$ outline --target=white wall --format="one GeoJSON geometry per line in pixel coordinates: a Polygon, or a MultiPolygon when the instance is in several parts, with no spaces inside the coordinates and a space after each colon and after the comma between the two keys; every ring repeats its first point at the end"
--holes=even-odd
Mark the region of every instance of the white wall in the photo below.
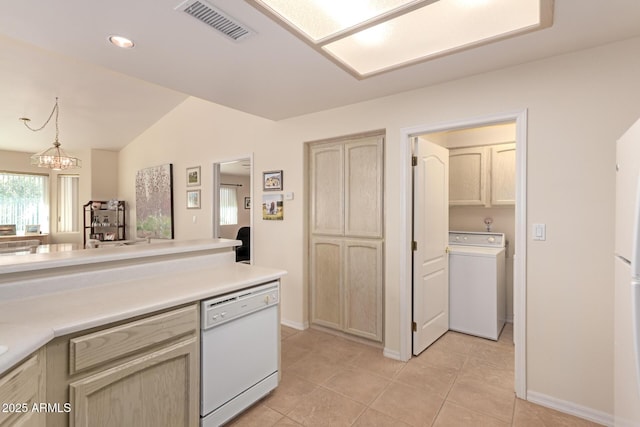
{"type": "MultiPolygon", "coordinates": [[[[91,149],[91,200],[108,200],[116,198],[118,189],[118,152],[106,150],[91,149]]],[[[89,162],[83,162],[84,165],[89,162]]]]}
{"type": "Polygon", "coordinates": [[[273,122],[190,97],[120,152],[119,198],[134,201],[134,176],[138,169],[167,162],[175,163],[176,239],[189,239],[211,229],[211,160],[254,153],[255,199],[261,199],[260,171],[284,169],[284,192],[295,192],[295,199],[287,203],[285,221],[264,221],[254,212],[254,249],[256,265],[281,267],[289,271],[283,282],[282,317],[290,323],[303,325],[308,315],[304,267],[307,251],[305,244],[303,142],[385,128],[387,135],[385,150],[385,347],[398,352],[401,336],[410,327],[399,323],[399,289],[406,284],[399,283],[400,260],[398,254],[404,218],[400,216],[401,166],[401,129],[417,125],[434,124],[528,109],[528,222],[547,224],[547,241],[527,243],[527,368],[528,390],[605,414],[612,413],[613,245],[615,141],[640,114],[640,103],[633,94],[640,93],[640,37],[619,43],[552,58],[421,89],[278,122],[273,122]],[[203,208],[195,225],[184,207],[185,168],[197,162],[203,165],[203,208]]]}

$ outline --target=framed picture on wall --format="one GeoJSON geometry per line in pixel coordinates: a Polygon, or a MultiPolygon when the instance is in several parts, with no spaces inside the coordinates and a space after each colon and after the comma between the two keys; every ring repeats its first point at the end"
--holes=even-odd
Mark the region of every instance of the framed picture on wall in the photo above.
{"type": "Polygon", "coordinates": [[[187,179],[187,186],[199,186],[201,183],[201,169],[200,165],[195,167],[191,167],[186,169],[187,179]]]}
{"type": "Polygon", "coordinates": [[[201,194],[201,190],[188,190],[187,193],[187,209],[200,209],[201,207],[200,198],[201,194]]]}
{"type": "Polygon", "coordinates": [[[31,235],[40,234],[40,225],[25,225],[25,235],[31,235]]]}
{"type": "Polygon", "coordinates": [[[136,174],[135,188],[136,192],[136,236],[141,238],[168,239],[173,239],[174,235],[173,214],[173,168],[171,163],[139,170],[136,174]]]}
{"type": "Polygon", "coordinates": [[[244,209],[250,209],[251,207],[251,198],[249,197],[244,197],[244,209]]]}
{"type": "Polygon", "coordinates": [[[281,191],[283,188],[283,170],[277,171],[269,171],[263,172],[263,191],[281,191]]]}

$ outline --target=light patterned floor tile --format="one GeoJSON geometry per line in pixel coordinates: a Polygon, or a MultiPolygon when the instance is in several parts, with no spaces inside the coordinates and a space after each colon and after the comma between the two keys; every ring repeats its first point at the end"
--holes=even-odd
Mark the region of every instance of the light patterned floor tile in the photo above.
{"type": "Polygon", "coordinates": [[[449,368],[435,367],[429,365],[416,363],[408,363],[395,378],[394,381],[400,382],[414,387],[432,392],[443,398],[446,397],[453,384],[458,371],[449,368]]]}
{"type": "Polygon", "coordinates": [[[373,373],[360,369],[352,368],[348,368],[340,371],[326,382],[323,386],[331,390],[344,395],[358,402],[368,405],[387,387],[390,381],[373,373]]]}
{"type": "Polygon", "coordinates": [[[510,423],[489,416],[484,414],[472,411],[450,402],[445,402],[433,426],[436,427],[509,427],[510,423]]]}
{"type": "Polygon", "coordinates": [[[354,427],[410,427],[410,425],[403,422],[398,419],[389,416],[381,413],[375,410],[369,408],[360,416],[354,425],[354,427]]]}
{"type": "Polygon", "coordinates": [[[516,402],[513,425],[515,427],[594,427],[600,425],[595,423],[534,404],[516,398],[516,402]]]}
{"type": "Polygon", "coordinates": [[[319,386],[288,372],[284,372],[281,377],[281,381],[277,388],[268,395],[263,401],[264,405],[285,415],[289,412],[316,389],[319,386]]]}
{"type": "Polygon", "coordinates": [[[465,408],[492,416],[507,422],[511,422],[513,414],[513,410],[515,399],[515,392],[489,385],[482,381],[471,378],[459,378],[455,383],[446,399],[465,408]]]}
{"type": "Polygon", "coordinates": [[[398,419],[412,426],[430,426],[434,420],[439,410],[443,403],[444,399],[435,394],[406,385],[400,383],[392,382],[374,402],[369,407],[393,418],[398,419]]]}
{"type": "Polygon", "coordinates": [[[322,388],[318,388],[298,404],[287,416],[293,420],[305,426],[333,426],[337,427],[344,426],[351,426],[364,411],[367,407],[332,391],[322,388]]]}
{"type": "Polygon", "coordinates": [[[334,362],[318,352],[312,352],[307,354],[286,368],[287,372],[296,375],[313,383],[318,384],[322,384],[334,375],[338,367],[334,362]]]}
{"type": "Polygon", "coordinates": [[[283,418],[283,415],[272,409],[265,406],[260,402],[247,409],[241,416],[240,416],[230,421],[226,426],[231,427],[267,427],[274,426],[277,422],[283,418]]]}
{"type": "Polygon", "coordinates": [[[399,371],[404,367],[405,363],[399,361],[384,357],[381,349],[371,348],[365,348],[361,353],[361,354],[352,361],[352,365],[355,367],[368,370],[386,378],[391,379],[396,376],[399,371]]]}
{"type": "Polygon", "coordinates": [[[427,364],[432,366],[458,370],[462,369],[468,357],[467,355],[461,353],[447,352],[431,347],[425,350],[418,356],[412,359],[411,358],[411,363],[427,364]]]}

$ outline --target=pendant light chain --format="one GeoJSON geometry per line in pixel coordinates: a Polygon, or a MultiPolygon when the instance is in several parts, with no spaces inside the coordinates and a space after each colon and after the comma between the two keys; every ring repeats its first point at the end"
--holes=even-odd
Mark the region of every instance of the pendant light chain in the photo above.
{"type": "Polygon", "coordinates": [[[55,104],[50,115],[42,126],[38,128],[33,128],[27,123],[31,120],[28,118],[19,118],[28,129],[34,132],[40,131],[48,125],[55,114],[55,125],[56,129],[55,140],[52,147],[48,149],[31,156],[31,164],[35,166],[47,168],[55,170],[64,170],[72,168],[77,168],[81,167],[81,160],[75,157],[67,155],[62,149],[59,140],[59,112],[58,97],[56,97],[55,104]]]}
{"type": "Polygon", "coordinates": [[[56,118],[55,122],[56,126],[56,131],[55,142],[58,142],[59,133],[58,118],[58,113],[59,109],[58,104],[58,97],[56,97],[56,101],[54,106],[50,115],[44,124],[40,127],[36,129],[33,128],[27,123],[31,120],[27,118],[21,118],[25,126],[32,131],[36,132],[40,131],[46,127],[55,113],[56,118]]]}

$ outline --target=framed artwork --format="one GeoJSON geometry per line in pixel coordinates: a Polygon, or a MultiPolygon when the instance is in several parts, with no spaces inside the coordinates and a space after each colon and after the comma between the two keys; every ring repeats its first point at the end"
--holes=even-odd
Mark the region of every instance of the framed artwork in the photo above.
{"type": "Polygon", "coordinates": [[[174,235],[173,206],[173,169],[171,163],[139,170],[136,174],[135,188],[136,192],[136,236],[143,238],[173,239],[174,235]]]}
{"type": "Polygon", "coordinates": [[[200,209],[201,207],[201,201],[200,203],[201,195],[201,190],[187,190],[187,209],[200,209]]]}
{"type": "Polygon", "coordinates": [[[262,209],[263,211],[263,220],[283,220],[283,194],[276,194],[274,195],[263,195],[262,209]]]}
{"type": "Polygon", "coordinates": [[[40,225],[25,225],[25,235],[33,235],[40,234],[40,225]]]}
{"type": "Polygon", "coordinates": [[[251,207],[251,198],[249,197],[244,197],[244,209],[250,209],[251,207]]]}
{"type": "Polygon", "coordinates": [[[0,236],[16,235],[16,224],[3,224],[5,225],[0,225],[0,236]]]}
{"type": "Polygon", "coordinates": [[[277,171],[271,171],[263,172],[263,191],[281,191],[283,188],[283,170],[277,171]]]}
{"type": "Polygon", "coordinates": [[[200,165],[195,167],[191,167],[186,169],[187,181],[187,186],[199,186],[201,183],[201,169],[200,165]]]}

